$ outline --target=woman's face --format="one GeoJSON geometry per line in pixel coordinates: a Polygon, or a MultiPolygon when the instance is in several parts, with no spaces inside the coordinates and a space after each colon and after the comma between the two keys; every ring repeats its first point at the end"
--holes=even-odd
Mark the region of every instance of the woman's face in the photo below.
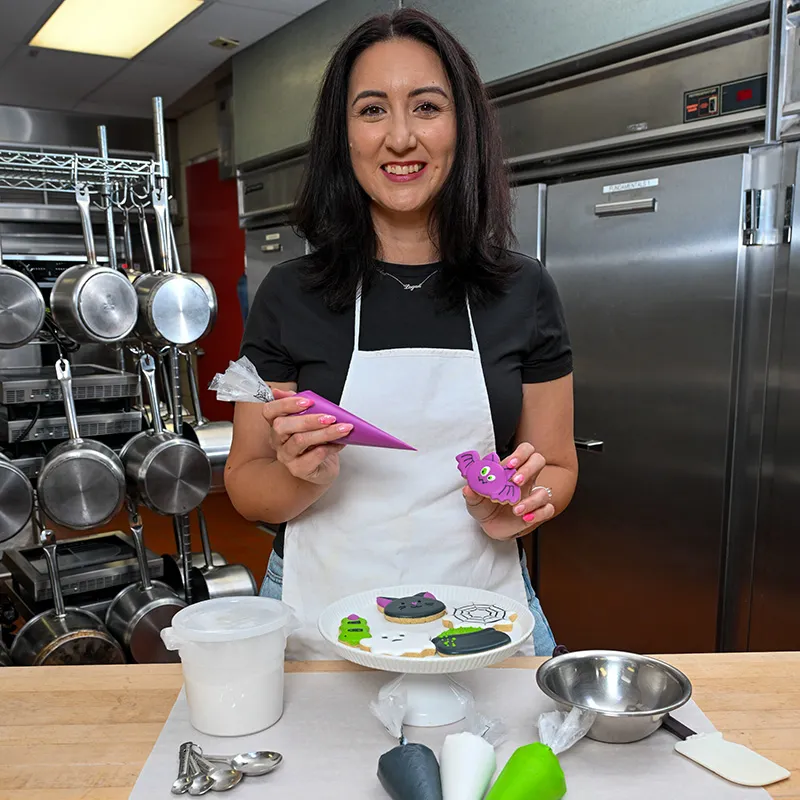
{"type": "Polygon", "coordinates": [[[432,49],[414,40],[400,38],[373,45],[362,53],[354,64],[350,78],[348,97],[348,133],[352,163],[356,178],[375,204],[390,212],[428,212],[452,166],[456,142],[456,119],[451,90],[442,62],[432,49]]]}

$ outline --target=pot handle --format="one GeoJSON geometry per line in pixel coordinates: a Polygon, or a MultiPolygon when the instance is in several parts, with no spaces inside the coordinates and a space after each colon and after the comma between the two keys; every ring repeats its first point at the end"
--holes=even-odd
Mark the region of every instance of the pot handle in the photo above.
{"type": "Polygon", "coordinates": [[[76,201],[79,211],[85,247],[87,255],[88,265],[92,267],[98,267],[95,243],[92,228],[90,209],[90,197],[88,188],[84,185],[78,185],[76,188],[76,201]]]}
{"type": "Polygon", "coordinates": [[[65,358],[59,358],[55,365],[56,376],[61,386],[62,393],[70,439],[75,441],[80,439],[72,386],[72,380],[70,363],[65,358]]]}
{"type": "Polygon", "coordinates": [[[57,619],[63,620],[66,616],[66,612],[60,583],[60,579],[57,562],[57,544],[53,530],[45,529],[40,532],[40,538],[46,562],[53,593],[54,605],[57,619]]]}
{"type": "Polygon", "coordinates": [[[190,351],[184,351],[184,355],[186,360],[187,371],[190,393],[195,419],[194,427],[199,428],[206,424],[205,418],[203,417],[200,400],[198,383],[194,368],[190,351]]]}
{"type": "Polygon", "coordinates": [[[140,361],[140,366],[147,390],[151,408],[152,427],[156,434],[162,434],[164,430],[163,422],[161,418],[159,401],[155,377],[155,361],[151,355],[146,354],[141,356],[140,361]]]}
{"type": "Polygon", "coordinates": [[[207,522],[201,505],[198,505],[196,511],[198,518],[201,540],[205,563],[206,572],[214,570],[213,559],[208,533],[207,522]]]}
{"type": "Polygon", "coordinates": [[[130,528],[133,539],[142,582],[142,588],[146,591],[150,590],[152,586],[143,535],[143,527],[140,515],[136,509],[129,510],[130,518],[130,528]]]}

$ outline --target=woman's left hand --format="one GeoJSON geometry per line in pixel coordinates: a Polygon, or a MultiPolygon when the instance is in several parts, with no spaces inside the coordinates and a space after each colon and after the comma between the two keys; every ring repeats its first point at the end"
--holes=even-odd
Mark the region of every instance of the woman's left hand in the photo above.
{"type": "Polygon", "coordinates": [[[507,458],[502,461],[503,466],[516,468],[517,472],[511,480],[521,488],[521,501],[513,506],[495,503],[488,499],[478,495],[467,486],[462,491],[470,515],[478,521],[486,534],[490,537],[499,540],[510,540],[525,534],[555,515],[555,510],[547,489],[536,485],[536,480],[539,474],[546,465],[546,460],[530,443],[524,442],[507,458]]]}

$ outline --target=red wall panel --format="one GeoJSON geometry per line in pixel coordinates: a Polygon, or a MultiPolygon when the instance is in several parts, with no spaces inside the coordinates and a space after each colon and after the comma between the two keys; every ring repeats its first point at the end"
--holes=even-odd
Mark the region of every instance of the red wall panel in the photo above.
{"type": "Polygon", "coordinates": [[[233,404],[218,402],[214,394],[206,388],[216,372],[224,372],[230,361],[237,358],[243,331],[243,320],[237,288],[238,281],[245,272],[245,233],[239,228],[236,186],[235,180],[220,181],[217,160],[213,159],[188,166],[185,172],[192,271],[206,276],[214,286],[219,304],[218,318],[214,329],[199,344],[204,353],[198,360],[201,401],[204,415],[211,420],[233,419],[233,404]]]}

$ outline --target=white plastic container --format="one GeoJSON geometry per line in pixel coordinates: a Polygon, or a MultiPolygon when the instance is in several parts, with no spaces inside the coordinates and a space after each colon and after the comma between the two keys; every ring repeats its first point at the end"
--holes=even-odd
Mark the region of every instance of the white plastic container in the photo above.
{"type": "Polygon", "coordinates": [[[167,649],[178,650],[181,659],[191,723],[199,732],[214,736],[243,736],[263,730],[276,723],[283,714],[284,686],[284,655],[289,626],[293,616],[289,607],[280,601],[258,596],[209,599],[186,607],[173,617],[171,626],[160,631],[167,649]]]}

